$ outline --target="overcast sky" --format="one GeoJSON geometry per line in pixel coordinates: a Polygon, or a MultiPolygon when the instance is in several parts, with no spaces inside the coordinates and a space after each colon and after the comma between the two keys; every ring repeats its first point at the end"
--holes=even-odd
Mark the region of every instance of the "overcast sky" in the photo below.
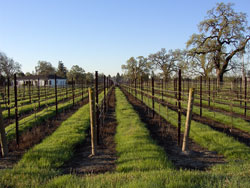
{"type": "Polygon", "coordinates": [[[231,2],[235,4],[234,9],[238,12],[242,12],[247,13],[249,21],[250,11],[250,0],[244,0],[224,1],[206,0],[126,0],[0,0],[0,50],[16,61],[22,64],[22,72],[33,72],[39,60],[43,60],[51,62],[56,68],[60,59],[69,70],[74,65],[79,65],[88,72],[93,72],[97,70],[106,74],[116,75],[117,72],[121,72],[121,65],[125,63],[131,56],[147,56],[158,51],[162,48],[170,49],[185,48],[186,42],[192,34],[198,32],[197,24],[205,18],[207,11],[216,6],[216,2],[231,2]]]}

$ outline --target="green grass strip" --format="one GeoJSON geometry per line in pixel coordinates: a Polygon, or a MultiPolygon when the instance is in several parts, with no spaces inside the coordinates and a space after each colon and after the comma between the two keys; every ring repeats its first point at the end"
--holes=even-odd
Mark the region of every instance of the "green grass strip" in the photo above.
{"type": "MultiPolygon", "coordinates": [[[[214,130],[208,126],[204,124],[192,120],[191,122],[191,126],[190,137],[197,143],[204,147],[209,149],[209,150],[218,152],[219,153],[224,155],[227,159],[232,161],[237,160],[242,160],[250,162],[250,148],[248,147],[244,144],[237,141],[232,137],[228,136],[225,134],[214,130]]],[[[173,125],[177,127],[178,125],[178,113],[156,102],[155,103],[155,111],[158,113],[165,119],[173,125]],[[159,104],[160,106],[160,112],[159,109],[159,104]]],[[[143,102],[152,109],[152,100],[147,100],[149,99],[145,96],[143,98],[143,102]]],[[[181,117],[182,125],[181,130],[184,131],[184,125],[186,118],[183,114],[181,117]]],[[[139,100],[141,99],[140,92],[136,95],[139,100]]],[[[134,93],[131,94],[134,95],[134,93]]]]}
{"type": "MultiPolygon", "coordinates": [[[[46,108],[36,114],[33,114],[27,117],[20,120],[19,123],[19,134],[21,134],[27,130],[39,124],[40,124],[50,118],[54,117],[56,114],[56,107],[55,105],[48,108],[48,109],[46,108]]],[[[15,128],[16,124],[14,123],[13,123],[8,126],[5,129],[7,133],[7,140],[10,141],[14,139],[16,134],[16,130],[15,128]]],[[[58,111],[59,113],[66,109],[68,109],[73,106],[73,104],[71,100],[64,103],[59,103],[58,106],[58,111]]],[[[78,97],[76,98],[75,99],[75,103],[78,103],[80,100],[81,102],[82,97],[78,97]]],[[[87,95],[88,94],[85,94],[85,98],[87,95]]]]}
{"type": "MultiPolygon", "coordinates": [[[[210,110],[206,108],[202,108],[202,116],[215,120],[224,124],[228,126],[231,126],[247,132],[250,133],[250,123],[241,118],[239,118],[233,117],[233,120],[231,116],[226,115],[221,112],[217,112],[211,111],[210,110]]],[[[164,96],[163,99],[164,100],[173,105],[175,105],[176,101],[176,99],[164,96]]],[[[193,108],[193,113],[198,114],[200,113],[200,107],[194,105],[193,108]]],[[[187,103],[185,102],[181,102],[182,108],[187,108],[187,103]]],[[[156,94],[153,96],[159,99],[162,99],[162,96],[159,94],[156,94]]],[[[141,90],[137,90],[137,95],[140,95],[141,90]]],[[[151,96],[152,96],[151,93],[146,93],[151,96]]]]}
{"type": "MultiPolygon", "coordinates": [[[[85,139],[86,135],[86,131],[89,126],[90,119],[89,118],[89,104],[82,107],[75,113],[61,124],[60,126],[53,134],[46,138],[39,144],[35,146],[26,153],[18,163],[12,170],[6,170],[1,174],[0,184],[6,187],[8,186],[19,187],[35,187],[42,186],[51,178],[60,174],[60,172],[57,168],[61,166],[66,161],[70,159],[73,155],[76,144],[81,143],[85,139]]],[[[103,97],[103,92],[99,97],[101,101],[103,97]]]]}
{"type": "MultiPolygon", "coordinates": [[[[216,108],[224,110],[224,111],[231,112],[231,108],[230,105],[240,105],[240,102],[236,101],[230,100],[230,98],[225,100],[223,100],[223,96],[222,95],[219,99],[217,95],[217,97],[213,98],[212,94],[212,90],[210,98],[211,96],[210,104],[211,108],[215,107],[216,108]],[[223,104],[222,102],[226,103],[228,104],[223,104]]],[[[244,102],[242,102],[242,107],[236,106],[232,106],[233,112],[243,115],[244,115],[244,102]]],[[[174,90],[170,91],[169,89],[167,92],[163,90],[163,92],[166,98],[168,99],[172,98],[174,100],[175,97],[174,90]],[[171,92],[173,93],[170,93],[171,92]]],[[[198,105],[200,104],[200,100],[199,89],[198,91],[197,89],[198,93],[194,95],[195,100],[194,101],[195,104],[198,105]]],[[[204,93],[202,97],[203,97],[202,104],[209,106],[208,105],[208,95],[204,95],[204,93]]],[[[185,91],[184,96],[182,92],[182,100],[188,100],[188,93],[186,92],[185,91]]],[[[159,96],[161,96],[162,89],[159,90],[154,90],[159,92],[159,96]]],[[[149,93],[151,93],[150,89],[146,91],[144,87],[144,92],[149,93]]],[[[248,109],[247,111],[247,116],[249,116],[250,115],[250,111],[248,109]]],[[[247,106],[249,106],[249,103],[247,103],[247,106]]],[[[140,91],[140,89],[138,89],[136,90],[140,91]]]]}
{"type": "Polygon", "coordinates": [[[128,102],[123,94],[117,87],[116,92],[116,116],[118,123],[117,132],[115,137],[116,143],[116,148],[118,157],[117,164],[117,171],[121,172],[136,171],[143,171],[164,169],[168,168],[172,168],[172,164],[167,158],[164,151],[161,147],[157,146],[155,142],[151,138],[149,132],[146,128],[144,123],[142,123],[138,114],[134,111],[132,106],[128,102]]]}
{"type": "MultiPolygon", "coordinates": [[[[22,105],[18,107],[18,111],[19,115],[25,113],[26,113],[39,108],[39,105],[38,101],[33,101],[33,103],[32,104],[22,105]]],[[[40,107],[45,107],[47,105],[55,104],[55,98],[53,98],[46,100],[44,102],[44,100],[40,102],[40,107]]],[[[70,96],[71,98],[72,94],[70,95],[69,93],[68,97],[64,96],[59,96],[58,98],[58,102],[65,100],[67,100],[70,96]]],[[[16,117],[15,116],[15,108],[11,108],[10,111],[10,118],[16,117]]],[[[8,118],[8,110],[5,110],[1,113],[3,114],[3,118],[6,119],[8,118]]],[[[81,92],[74,94],[76,95],[80,93],[81,92]]]]}
{"type": "Polygon", "coordinates": [[[141,154],[141,149],[144,145],[133,148],[133,142],[129,139],[135,139],[135,137],[133,129],[137,129],[138,124],[143,130],[138,129],[137,131],[144,132],[144,126],[140,125],[141,123],[131,124],[131,120],[137,119],[139,117],[134,117],[134,113],[130,114],[133,110],[119,90],[116,90],[117,104],[116,110],[117,118],[118,120],[118,115],[125,118],[120,119],[119,124],[116,130],[121,132],[115,136],[117,137],[124,137],[120,141],[125,143],[124,150],[121,142],[120,158],[124,158],[124,162],[128,165],[124,166],[120,166],[119,161],[117,164],[118,168],[123,167],[115,173],[105,173],[105,174],[85,176],[84,178],[73,175],[66,175],[57,177],[51,180],[46,186],[51,188],[58,187],[86,187],[93,188],[91,187],[100,188],[121,187],[132,188],[139,187],[150,188],[155,187],[159,188],[170,187],[181,188],[206,187],[217,188],[228,187],[232,188],[239,187],[249,187],[250,164],[238,164],[231,167],[228,164],[226,169],[224,164],[211,171],[202,172],[200,171],[176,170],[168,165],[166,169],[145,169],[140,166],[140,162],[139,158],[135,163],[133,160],[135,158],[130,159],[130,154],[126,161],[126,153],[132,153],[136,159],[137,153],[141,154]]]}
{"type": "MultiPolygon", "coordinates": [[[[222,113],[224,112],[213,112],[206,108],[202,108],[202,116],[212,119],[222,123],[228,126],[231,126],[247,132],[250,133],[250,123],[241,118],[232,117],[222,113]]],[[[164,100],[171,104],[175,104],[176,100],[171,98],[163,97],[164,100]]],[[[198,114],[200,113],[200,107],[194,105],[193,108],[193,113],[198,114]]],[[[183,103],[182,101],[182,108],[187,108],[187,103],[183,103]]],[[[161,99],[161,96],[159,95],[154,95],[159,99],[161,99]]]]}

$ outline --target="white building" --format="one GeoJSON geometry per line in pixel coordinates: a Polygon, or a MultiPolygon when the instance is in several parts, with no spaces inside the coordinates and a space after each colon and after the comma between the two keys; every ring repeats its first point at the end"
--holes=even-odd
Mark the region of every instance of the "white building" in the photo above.
{"type": "MultiPolygon", "coordinates": [[[[37,86],[38,84],[38,79],[39,81],[39,85],[42,86],[46,85],[47,86],[55,86],[55,75],[50,75],[46,76],[40,75],[31,75],[33,76],[28,76],[17,78],[17,84],[18,86],[25,85],[29,85],[29,83],[34,86],[37,86]]],[[[67,84],[67,80],[66,78],[58,77],[57,75],[57,86],[64,86],[67,84]]]]}

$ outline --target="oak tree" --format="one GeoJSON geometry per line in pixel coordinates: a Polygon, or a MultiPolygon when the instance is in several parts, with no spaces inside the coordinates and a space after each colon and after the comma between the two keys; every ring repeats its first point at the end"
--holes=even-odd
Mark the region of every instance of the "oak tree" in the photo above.
{"type": "Polygon", "coordinates": [[[136,58],[132,57],[131,58],[127,60],[126,64],[122,65],[122,69],[125,73],[126,76],[132,80],[132,82],[141,78],[142,77],[147,77],[145,76],[149,75],[151,69],[151,65],[148,61],[148,59],[142,56],[140,56],[136,58]]]}
{"type": "Polygon", "coordinates": [[[21,72],[21,64],[17,62],[16,62],[11,58],[7,57],[5,53],[0,52],[0,74],[3,76],[7,77],[12,78],[15,73],[17,73],[21,72]]]}
{"type": "Polygon", "coordinates": [[[56,73],[56,70],[55,69],[50,62],[44,61],[38,61],[38,65],[36,67],[35,65],[35,70],[37,75],[51,75],[56,73]]]}
{"type": "Polygon", "coordinates": [[[214,67],[216,71],[218,85],[223,82],[223,74],[233,69],[232,62],[233,57],[238,55],[243,52],[248,44],[250,37],[249,33],[250,29],[247,22],[247,14],[240,12],[235,12],[232,7],[234,5],[230,3],[226,4],[222,3],[217,3],[217,6],[207,12],[207,17],[198,25],[200,33],[198,34],[193,34],[187,43],[187,47],[191,47],[190,52],[195,55],[208,54],[211,56],[214,67]]]}

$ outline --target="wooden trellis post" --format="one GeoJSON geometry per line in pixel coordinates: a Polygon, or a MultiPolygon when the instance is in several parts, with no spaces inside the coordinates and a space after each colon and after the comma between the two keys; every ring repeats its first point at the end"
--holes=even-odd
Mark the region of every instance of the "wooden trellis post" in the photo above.
{"type": "Polygon", "coordinates": [[[244,89],[245,95],[245,111],[244,109],[245,118],[247,115],[247,77],[245,77],[245,91],[244,89]]]}
{"type": "Polygon", "coordinates": [[[208,96],[209,94],[208,103],[209,108],[210,106],[211,94],[210,91],[211,93],[210,89],[211,91],[210,84],[210,79],[209,77],[208,84],[208,96]]]}
{"type": "Polygon", "coordinates": [[[67,86],[68,88],[68,83],[66,81],[65,91],[66,89],[66,98],[68,98],[68,93],[67,86]]]}
{"type": "Polygon", "coordinates": [[[56,109],[56,118],[58,115],[58,105],[57,92],[57,76],[55,73],[55,79],[54,77],[55,81],[54,79],[55,83],[55,95],[56,109]]]}
{"type": "Polygon", "coordinates": [[[202,115],[202,76],[200,76],[200,118],[202,115]]]}
{"type": "Polygon", "coordinates": [[[106,112],[106,77],[105,74],[103,80],[104,78],[104,112],[106,112]]]}
{"type": "Polygon", "coordinates": [[[15,115],[16,131],[16,142],[18,146],[19,144],[19,128],[18,113],[18,104],[17,89],[17,81],[16,74],[14,74],[14,85],[15,101],[15,115]]]}
{"type": "Polygon", "coordinates": [[[242,106],[242,78],[240,78],[240,106],[242,106]]]}
{"type": "Polygon", "coordinates": [[[1,106],[0,109],[0,126],[1,140],[0,138],[1,148],[2,156],[5,157],[8,155],[8,149],[7,140],[5,132],[5,130],[3,122],[2,111],[1,106]]]}
{"type": "Polygon", "coordinates": [[[8,102],[7,100],[8,106],[8,120],[10,120],[10,79],[8,76],[7,81],[7,86],[8,84],[7,88],[8,102]]]}
{"type": "Polygon", "coordinates": [[[176,102],[176,107],[178,105],[177,102],[178,98],[177,93],[177,78],[175,78],[174,80],[175,84],[174,82],[175,87],[174,85],[175,96],[176,102]]]}
{"type": "Polygon", "coordinates": [[[90,88],[88,88],[89,96],[89,101],[90,105],[89,103],[90,111],[90,119],[91,135],[91,155],[89,156],[94,156],[96,152],[96,144],[97,142],[96,137],[97,139],[96,134],[96,119],[95,114],[96,116],[95,107],[95,99],[93,90],[90,88]]]}
{"type": "Polygon", "coordinates": [[[83,87],[84,83],[82,78],[81,87],[81,89],[82,93],[81,91],[82,98],[82,102],[84,98],[84,90],[83,92],[84,88],[84,85],[83,87]]]}
{"type": "Polygon", "coordinates": [[[38,83],[37,87],[38,91],[38,104],[40,110],[40,79],[38,77],[38,83]]]}
{"type": "Polygon", "coordinates": [[[73,105],[74,108],[75,104],[74,97],[75,99],[74,92],[74,81],[72,77],[72,93],[73,105]]]}
{"type": "Polygon", "coordinates": [[[134,88],[135,86],[135,97],[137,100],[137,79],[135,79],[134,88]]]}
{"type": "Polygon", "coordinates": [[[143,103],[143,80],[141,76],[141,100],[143,103]]]}
{"type": "Polygon", "coordinates": [[[96,71],[95,74],[95,92],[96,108],[96,130],[97,144],[101,144],[99,142],[99,133],[100,135],[99,130],[99,123],[100,125],[99,116],[100,113],[98,105],[99,104],[98,91],[99,91],[98,86],[98,71],[96,71]]]}
{"type": "Polygon", "coordinates": [[[188,139],[190,130],[192,115],[193,104],[194,98],[194,89],[192,88],[190,88],[189,93],[189,97],[187,111],[186,119],[185,128],[184,136],[183,140],[182,151],[186,151],[188,147],[188,139]]]}
{"type": "Polygon", "coordinates": [[[163,102],[163,79],[161,79],[161,90],[162,100],[163,102]]]}
{"type": "Polygon", "coordinates": [[[155,114],[155,109],[154,96],[154,78],[152,75],[152,103],[153,115],[153,119],[155,114]]]}
{"type": "Polygon", "coordinates": [[[180,147],[181,128],[181,78],[182,80],[181,75],[181,69],[179,69],[179,73],[178,86],[178,144],[180,147]]]}
{"type": "Polygon", "coordinates": [[[30,104],[31,102],[31,82],[30,79],[28,83],[30,84],[28,84],[29,98],[30,104]]]}

